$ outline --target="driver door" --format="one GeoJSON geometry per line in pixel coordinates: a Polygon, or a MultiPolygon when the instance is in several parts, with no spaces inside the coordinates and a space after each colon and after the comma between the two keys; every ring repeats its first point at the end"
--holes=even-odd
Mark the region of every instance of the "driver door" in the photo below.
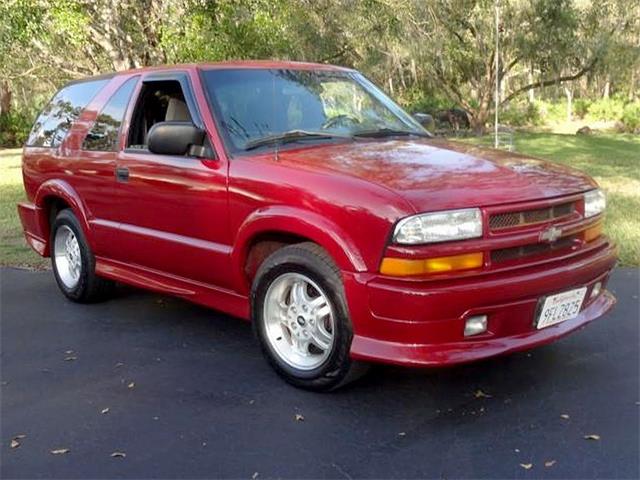
{"type": "Polygon", "coordinates": [[[227,196],[227,166],[211,154],[206,157],[163,155],[151,153],[147,148],[147,134],[153,125],[161,121],[188,121],[205,129],[195,101],[188,72],[173,72],[153,73],[143,77],[129,122],[123,150],[119,152],[116,162],[116,196],[118,203],[119,239],[122,261],[169,275],[222,287],[228,287],[231,243],[228,225],[227,196]]]}

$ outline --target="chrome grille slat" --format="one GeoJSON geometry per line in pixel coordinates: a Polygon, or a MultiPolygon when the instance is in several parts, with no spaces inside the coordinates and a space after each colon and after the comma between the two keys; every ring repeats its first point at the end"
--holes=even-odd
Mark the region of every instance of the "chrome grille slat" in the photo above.
{"type": "Polygon", "coordinates": [[[557,219],[567,216],[575,212],[575,202],[569,202],[548,207],[512,212],[499,213],[490,215],[489,226],[491,230],[499,230],[509,228],[529,225],[557,219]]]}

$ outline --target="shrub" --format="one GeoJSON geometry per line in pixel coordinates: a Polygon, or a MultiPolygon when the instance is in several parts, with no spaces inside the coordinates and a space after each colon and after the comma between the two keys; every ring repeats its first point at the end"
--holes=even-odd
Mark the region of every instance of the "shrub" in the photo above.
{"type": "Polygon", "coordinates": [[[621,126],[623,131],[633,133],[640,133],[640,102],[634,102],[626,105],[620,118],[621,126]]]}
{"type": "Polygon", "coordinates": [[[544,120],[544,123],[548,123],[565,122],[567,115],[566,102],[552,102],[541,100],[537,100],[536,104],[539,110],[541,118],[544,120]]]}
{"type": "Polygon", "coordinates": [[[589,107],[587,116],[592,120],[598,120],[607,121],[620,119],[624,110],[624,103],[622,100],[614,98],[603,98],[593,102],[589,107]]]}
{"type": "Polygon", "coordinates": [[[589,100],[580,98],[576,100],[573,104],[573,113],[576,117],[583,120],[588,113],[591,103],[589,100]]]}
{"type": "Polygon", "coordinates": [[[26,140],[32,124],[34,115],[30,112],[13,110],[0,116],[0,147],[18,147],[23,145],[26,140]]]}
{"type": "Polygon", "coordinates": [[[511,104],[500,112],[500,122],[514,127],[531,126],[539,125],[541,121],[540,111],[537,104],[535,103],[526,102],[526,103],[511,104]]]}
{"type": "Polygon", "coordinates": [[[399,99],[399,103],[411,113],[428,113],[432,115],[441,110],[451,108],[452,106],[450,101],[435,95],[431,95],[419,88],[412,88],[402,93],[399,99]]]}

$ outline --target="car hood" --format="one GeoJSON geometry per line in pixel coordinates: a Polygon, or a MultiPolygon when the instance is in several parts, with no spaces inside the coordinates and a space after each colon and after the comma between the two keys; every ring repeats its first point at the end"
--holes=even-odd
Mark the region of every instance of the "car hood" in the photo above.
{"type": "Polygon", "coordinates": [[[465,144],[437,139],[403,140],[362,141],[312,148],[283,151],[279,153],[279,162],[297,167],[327,170],[355,177],[384,187],[395,192],[406,200],[418,211],[427,211],[478,206],[486,206],[555,197],[581,192],[594,188],[596,184],[590,177],[576,170],[560,165],[510,152],[486,149],[465,144]]]}

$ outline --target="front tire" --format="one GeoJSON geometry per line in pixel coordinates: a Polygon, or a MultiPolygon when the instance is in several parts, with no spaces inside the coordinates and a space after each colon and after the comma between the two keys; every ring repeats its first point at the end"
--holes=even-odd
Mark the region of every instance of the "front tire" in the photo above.
{"type": "Polygon", "coordinates": [[[75,302],[82,303],[88,303],[102,300],[110,294],[113,288],[113,282],[99,277],[95,274],[95,258],[87,242],[78,220],[70,209],[64,209],[58,213],[51,229],[51,240],[50,238],[52,266],[55,278],[59,288],[66,297],[75,302]]]}
{"type": "Polygon", "coordinates": [[[344,291],[339,270],[327,253],[314,243],[303,243],[285,247],[275,252],[265,260],[258,270],[253,283],[252,294],[252,315],[253,325],[265,357],[278,374],[291,384],[302,388],[319,391],[335,389],[361,376],[365,372],[366,366],[352,361],[349,355],[353,333],[344,296],[344,291]]]}

